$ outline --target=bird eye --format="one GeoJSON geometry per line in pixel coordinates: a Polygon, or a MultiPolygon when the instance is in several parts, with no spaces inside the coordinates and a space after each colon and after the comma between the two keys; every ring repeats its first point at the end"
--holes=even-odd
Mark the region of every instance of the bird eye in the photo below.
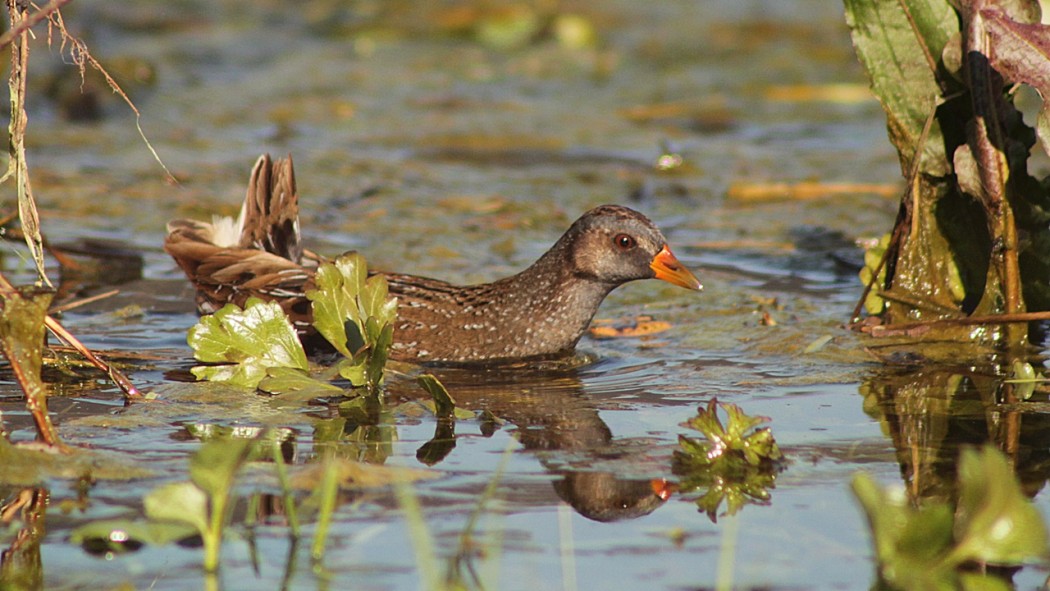
{"type": "Polygon", "coordinates": [[[612,242],[618,247],[623,250],[628,250],[632,248],[636,245],[636,241],[632,236],[625,234],[616,234],[612,242]]]}

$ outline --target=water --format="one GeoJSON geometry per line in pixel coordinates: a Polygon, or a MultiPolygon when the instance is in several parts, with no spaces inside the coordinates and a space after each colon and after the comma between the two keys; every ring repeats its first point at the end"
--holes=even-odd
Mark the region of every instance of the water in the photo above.
{"type": "MultiPolygon", "coordinates": [[[[728,579],[737,588],[869,589],[875,576],[866,524],[848,488],[856,471],[943,497],[950,488],[955,450],[1021,424],[1018,464],[1033,495],[1045,480],[1040,405],[1021,413],[998,405],[999,387],[986,367],[885,369],[863,350],[870,343],[842,329],[858,294],[854,240],[888,232],[897,209],[895,199],[866,193],[748,203],[725,196],[733,184],[803,181],[897,184],[900,171],[875,100],[835,103],[776,100],[769,90],[797,85],[864,84],[837,5],[806,0],[573,4],[600,37],[597,47],[572,48],[543,33],[521,47],[500,50],[481,41],[482,14],[415,2],[307,3],[139,2],[131,6],[80,0],[66,8],[67,21],[104,63],[131,57],[155,73],[155,82],[132,88],[146,134],[179,182],[171,186],[139,137],[128,111],[103,88],[99,121],[69,124],[40,82],[31,105],[30,160],[45,232],[55,243],[84,237],[120,241],[144,256],[143,280],[119,285],[122,294],[65,314],[63,322],[89,345],[128,357],[128,374],[159,401],[124,408],[114,387],[89,370],[61,379],[51,403],[63,439],[119,463],[116,479],[99,476],[79,506],[76,480],[48,477],[45,532],[16,517],[0,539],[15,557],[40,560],[42,574],[29,587],[195,589],[204,585],[200,548],[150,547],[124,554],[94,556],[67,541],[73,527],[101,518],[142,516],[142,495],[162,483],[187,479],[187,458],[198,447],[186,425],[277,426],[294,430],[297,463],[308,464],[325,429],[340,425],[319,406],[276,407],[255,394],[186,385],[185,331],[194,321],[189,287],[161,249],[166,219],[236,212],[251,164],[261,151],[295,155],[307,244],[325,254],[360,248],[376,267],[466,282],[489,280],[522,268],[544,251],[580,212],[598,203],[622,202],[650,214],[706,287],[702,295],[650,282],[623,287],[608,299],[598,316],[619,321],[645,314],[670,323],[672,329],[645,339],[584,340],[580,349],[596,360],[575,370],[505,375],[454,374],[446,382],[462,407],[493,412],[505,425],[458,421],[454,448],[430,468],[437,477],[416,483],[434,556],[416,556],[400,506],[390,488],[344,490],[329,537],[325,578],[311,571],[307,546],[315,528],[308,519],[304,544],[289,557],[287,530],[276,517],[250,532],[236,524],[223,547],[222,589],[415,589],[429,560],[443,576],[459,551],[460,534],[487,484],[503,471],[458,565],[474,567],[487,589],[709,588],[728,579]],[[649,483],[666,477],[683,423],[713,396],[767,418],[791,465],[778,476],[769,504],[710,521],[688,497],[655,498],[649,483]],[[653,166],[664,145],[682,155],[684,166],[662,173],[653,166]],[[828,335],[832,340],[816,353],[805,346],[828,335]]],[[[388,426],[384,465],[423,468],[416,456],[439,427],[431,416],[398,414],[388,426]]],[[[16,388],[5,374],[0,405],[13,441],[33,437],[16,388]]],[[[76,72],[38,42],[32,72],[69,80],[76,72]]],[[[243,477],[234,522],[242,523],[247,495],[274,486],[255,471],[243,477]]],[[[1029,566],[1013,577],[1019,588],[1041,585],[1047,569],[1029,566]]],[[[422,396],[410,383],[392,381],[391,397],[399,401],[422,396]]],[[[5,274],[29,277],[17,255],[5,257],[5,274]]],[[[348,437],[337,446],[349,455],[361,449],[348,437]]],[[[73,286],[80,296],[109,287],[73,286]]],[[[553,4],[542,18],[563,15],[553,4]]]]}

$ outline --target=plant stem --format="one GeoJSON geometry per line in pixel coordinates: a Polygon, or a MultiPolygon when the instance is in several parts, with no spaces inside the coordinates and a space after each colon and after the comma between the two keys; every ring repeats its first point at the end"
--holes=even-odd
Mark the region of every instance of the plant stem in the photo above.
{"type": "Polygon", "coordinates": [[[421,578],[420,588],[436,590],[444,588],[438,572],[432,540],[424,519],[421,506],[413,488],[407,477],[400,476],[395,479],[394,488],[399,503],[405,516],[406,524],[421,578]]]}
{"type": "Polygon", "coordinates": [[[737,516],[730,515],[725,518],[719,557],[717,578],[715,587],[716,591],[731,591],[733,587],[733,579],[735,560],[735,553],[739,527],[739,520],[737,516]]]}
{"type": "Polygon", "coordinates": [[[321,496],[317,527],[311,551],[311,557],[315,567],[323,561],[328,530],[331,524],[332,516],[335,510],[338,491],[338,464],[330,455],[325,463],[320,492],[321,496]]]}
{"type": "Polygon", "coordinates": [[[205,572],[212,573],[218,571],[222,538],[229,497],[228,489],[213,496],[211,500],[211,509],[207,531],[202,533],[205,554],[204,563],[205,572]]]}
{"type": "Polygon", "coordinates": [[[272,447],[275,465],[278,478],[281,488],[285,511],[290,530],[290,534],[293,540],[298,540],[300,533],[299,521],[286,466],[281,451],[280,441],[274,439],[272,447]]]}

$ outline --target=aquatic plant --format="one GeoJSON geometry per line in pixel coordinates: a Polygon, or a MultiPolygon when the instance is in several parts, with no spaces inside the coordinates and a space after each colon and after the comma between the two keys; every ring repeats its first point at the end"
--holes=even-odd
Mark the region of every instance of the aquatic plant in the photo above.
{"type": "Polygon", "coordinates": [[[397,299],[389,296],[386,279],[381,274],[368,277],[366,261],[361,254],[349,253],[319,267],[315,277],[316,289],[307,291],[306,295],[313,305],[313,324],[317,331],[346,358],[338,365],[340,375],[356,386],[364,386],[371,392],[377,392],[383,378],[383,370],[389,354],[397,310],[397,299]]]}
{"type": "MultiPolygon", "coordinates": [[[[188,341],[197,360],[212,364],[194,367],[192,371],[200,379],[228,382],[255,389],[264,379],[272,378],[265,387],[270,392],[304,388],[325,389],[323,382],[310,386],[315,380],[307,374],[309,366],[303,347],[290,321],[278,304],[251,298],[243,309],[233,304],[228,304],[214,314],[205,316],[189,331],[188,341]]],[[[360,255],[351,252],[319,267],[316,276],[316,288],[306,293],[313,306],[313,327],[343,356],[334,369],[354,387],[365,387],[370,394],[378,394],[391,344],[397,304],[396,298],[389,297],[386,279],[378,275],[368,277],[366,260],[360,255]]]]}
{"type": "Polygon", "coordinates": [[[226,382],[254,389],[267,374],[267,370],[275,368],[289,368],[308,371],[308,363],[305,352],[292,325],[278,304],[251,298],[242,309],[232,304],[225,306],[214,314],[203,316],[198,323],[189,330],[188,341],[197,360],[210,364],[191,368],[197,379],[226,382]]]}
{"type": "Polygon", "coordinates": [[[745,414],[739,406],[731,403],[720,403],[713,398],[705,408],[700,406],[696,415],[683,425],[701,432],[704,438],[695,438],[679,435],[679,448],[673,454],[672,472],[680,478],[679,491],[686,494],[703,489],[705,493],[696,499],[697,506],[714,522],[719,508],[725,501],[727,514],[732,515],[748,504],[767,504],[770,498],[770,489],[774,488],[776,474],[784,467],[784,457],[768,427],[757,428],[770,419],[745,414]],[[724,425],[718,415],[719,406],[725,411],[727,419],[724,425]]]}
{"type": "MultiPolygon", "coordinates": [[[[54,293],[48,293],[53,287],[46,273],[44,257],[45,245],[36,204],[30,181],[26,147],[28,80],[30,29],[36,23],[47,20],[49,27],[48,41],[53,30],[61,37],[61,52],[69,48],[71,60],[83,73],[86,65],[90,65],[104,75],[111,89],[122,97],[137,115],[137,110],[120,87],[91,54],[84,42],[70,34],[63,21],[60,9],[66,2],[53,2],[30,13],[30,3],[7,2],[7,31],[0,38],[0,49],[11,48],[11,65],[9,72],[10,112],[7,147],[8,160],[6,169],[0,178],[0,183],[14,182],[18,206],[19,233],[24,239],[37,273],[36,285],[26,288],[16,288],[0,273],[0,307],[3,311],[2,353],[11,365],[26,396],[28,410],[33,417],[39,439],[61,450],[66,449],[61,443],[47,413],[46,390],[40,377],[41,352],[45,326],[87,358],[90,362],[110,376],[128,398],[139,397],[139,392],[120,371],[99,359],[46,312],[54,293]]],[[[156,158],[156,153],[139,127],[140,134],[156,158]]]]}
{"type": "Polygon", "coordinates": [[[1038,135],[1045,151],[1050,141],[1050,121],[1046,99],[1050,94],[1050,28],[1040,23],[1040,3],[1034,0],[1005,3],[940,0],[843,0],[856,52],[886,113],[890,139],[897,150],[906,185],[890,240],[870,249],[864,277],[867,287],[853,315],[857,317],[862,306],[883,317],[884,326],[861,325],[876,334],[894,331],[893,325],[923,322],[942,338],[980,341],[1022,350],[1027,341],[1026,322],[1047,316],[1031,312],[1050,310],[1050,227],[1047,223],[1050,200],[1048,184],[1028,174],[1027,160],[1038,135]],[[1036,130],[1026,125],[1014,103],[1017,82],[1033,86],[1044,99],[1036,130]],[[974,325],[1001,325],[1001,330],[974,330],[974,325]],[[877,292],[878,299],[867,296],[869,290],[877,292]]]}
{"type": "Polygon", "coordinates": [[[893,589],[1007,589],[1006,584],[994,575],[966,568],[975,564],[1017,566],[1028,560],[1044,559],[1048,552],[1047,530],[1038,511],[1025,497],[1015,476],[1005,457],[993,446],[978,448],[964,448],[960,455],[958,469],[958,499],[955,505],[942,501],[927,502],[915,507],[900,488],[882,488],[863,472],[854,477],[852,485],[854,493],[867,517],[873,538],[879,581],[893,589]]]}

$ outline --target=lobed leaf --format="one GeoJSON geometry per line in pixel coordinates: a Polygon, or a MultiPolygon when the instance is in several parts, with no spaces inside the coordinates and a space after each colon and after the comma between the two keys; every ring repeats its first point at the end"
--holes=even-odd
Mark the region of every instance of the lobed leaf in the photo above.
{"type": "Polygon", "coordinates": [[[275,367],[308,368],[306,356],[295,330],[278,304],[250,298],[243,310],[229,303],[213,315],[204,316],[188,333],[188,341],[197,360],[221,365],[197,366],[192,371],[198,379],[229,382],[254,389],[266,374],[266,369],[275,367]]]}

